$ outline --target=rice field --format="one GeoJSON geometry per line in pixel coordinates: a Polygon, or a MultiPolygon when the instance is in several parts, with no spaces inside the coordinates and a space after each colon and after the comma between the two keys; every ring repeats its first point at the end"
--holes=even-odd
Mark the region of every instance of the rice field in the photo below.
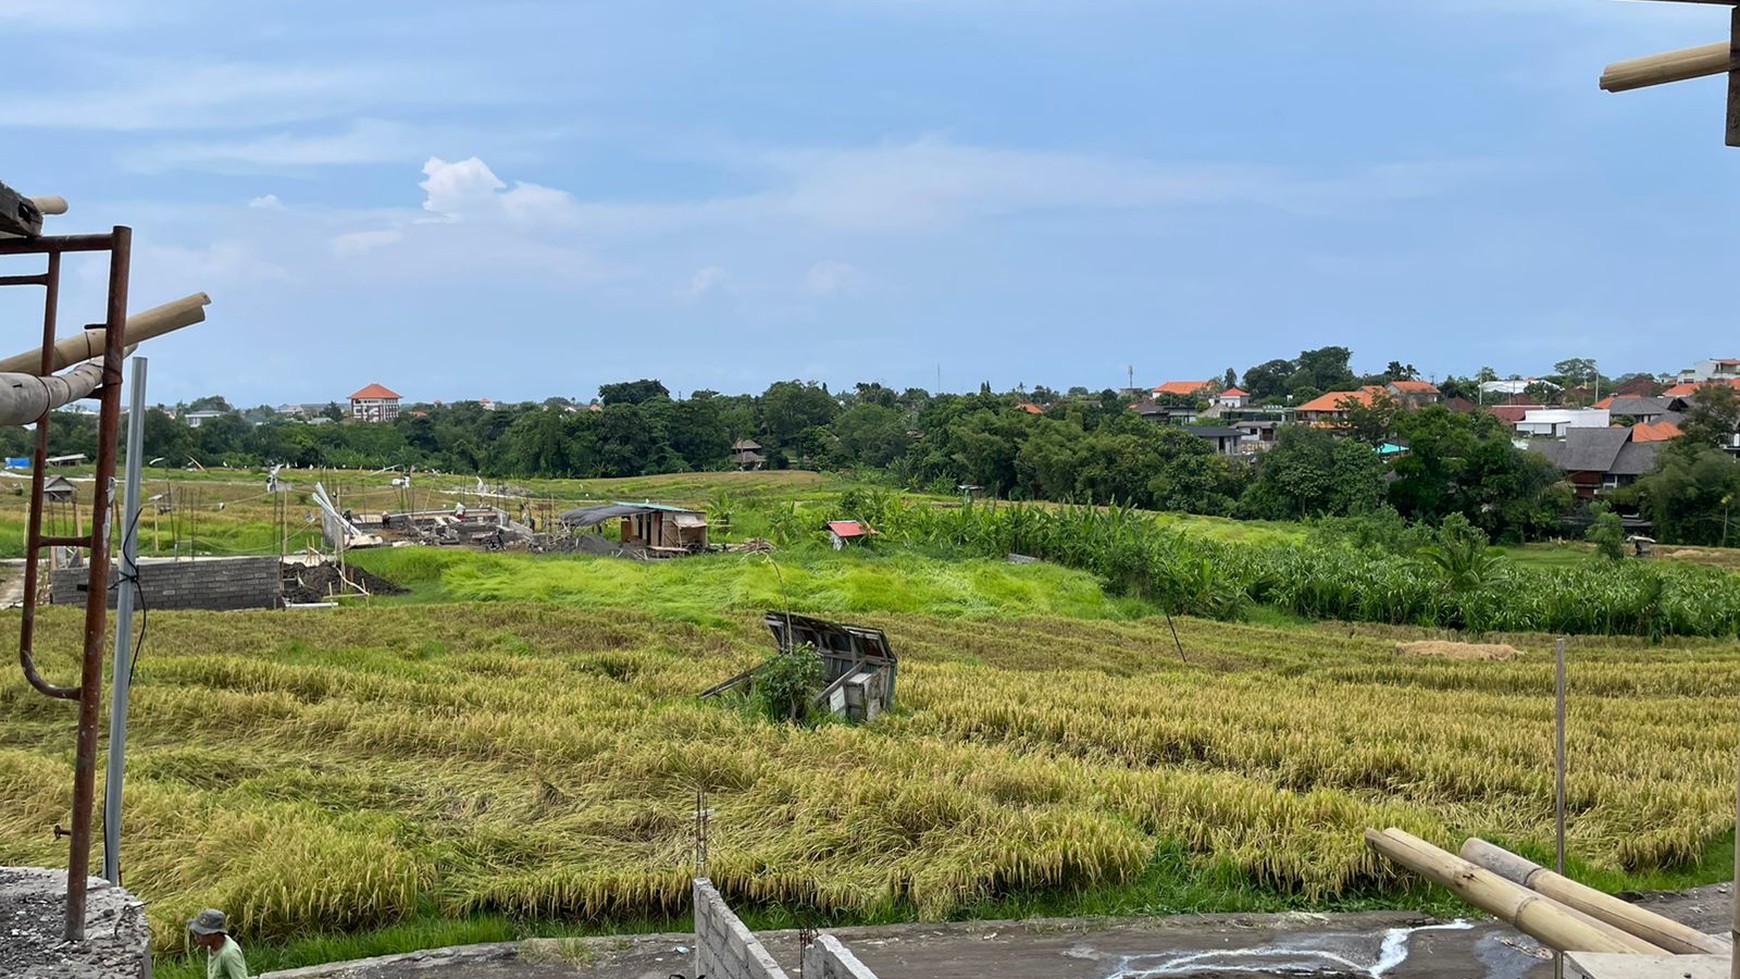
{"type": "MultiPolygon", "coordinates": [[[[715,809],[710,874],[743,907],[805,909],[820,916],[941,919],[974,914],[991,903],[1119,889],[1138,908],[1161,874],[1212,873],[1296,907],[1401,895],[1399,878],[1365,851],[1359,832],[1393,824],[1446,844],[1473,833],[1540,851],[1551,837],[1551,669],[1544,638],[1504,637],[1525,655],[1503,663],[1400,655],[1396,641],[1422,634],[1373,626],[1273,629],[1180,618],[1183,663],[1163,619],[1023,613],[1014,599],[993,615],[856,610],[851,619],[885,628],[902,659],[899,713],[864,727],[789,728],[693,696],[769,651],[754,608],[722,608],[703,622],[573,600],[352,608],[293,614],[154,614],[135,693],[127,797],[126,883],[146,898],[165,953],[179,950],[181,920],[208,904],[226,908],[255,945],[425,920],[504,916],[511,921],[585,926],[682,916],[691,866],[690,811],[698,789],[715,809]]],[[[1732,645],[1591,640],[1573,644],[1570,845],[1578,864],[1619,885],[1661,869],[1695,874],[1711,843],[1732,829],[1733,698],[1740,692],[1740,655],[1732,645]]],[[[70,707],[37,697],[12,670],[0,676],[0,862],[54,864],[65,856],[50,830],[66,818],[72,740],[70,707]]],[[[45,615],[46,650],[72,649],[78,617],[58,608],[45,615]]],[[[50,674],[65,677],[71,657],[47,655],[50,674]]]]}

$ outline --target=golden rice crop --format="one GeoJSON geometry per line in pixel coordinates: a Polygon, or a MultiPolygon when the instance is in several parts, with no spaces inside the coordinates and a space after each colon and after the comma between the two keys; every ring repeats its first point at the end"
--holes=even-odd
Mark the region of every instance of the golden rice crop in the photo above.
{"type": "MultiPolygon", "coordinates": [[[[180,920],[208,904],[225,907],[251,938],[365,928],[417,914],[495,911],[548,920],[681,914],[691,867],[690,808],[697,788],[713,805],[711,874],[732,900],[854,913],[903,908],[942,919],[987,899],[1137,880],[1162,848],[1178,848],[1235,869],[1257,885],[1312,901],[1397,881],[1361,844],[1364,827],[1391,824],[1448,843],[1468,833],[1539,844],[1551,829],[1552,660],[1541,637],[1505,636],[1528,655],[1504,663],[1395,656],[1396,635],[1379,630],[1283,630],[1179,620],[1190,662],[1180,661],[1164,621],[960,620],[872,614],[902,655],[899,713],[865,727],[784,728],[692,695],[760,659],[770,646],[749,615],[712,628],[616,610],[494,603],[270,615],[154,614],[135,693],[127,795],[126,883],[148,899],[160,940],[174,949],[180,920]]],[[[1606,639],[1573,646],[1570,798],[1572,851],[1595,865],[1646,870],[1691,860],[1732,824],[1732,699],[1740,690],[1740,649],[1703,642],[1660,648],[1606,639]]],[[[41,699],[9,670],[0,675],[0,862],[54,863],[65,857],[51,827],[66,820],[72,735],[70,707],[41,699]]],[[[72,649],[79,617],[59,608],[44,615],[45,649],[72,649]]],[[[72,658],[48,653],[46,669],[64,678],[72,658]]]]}

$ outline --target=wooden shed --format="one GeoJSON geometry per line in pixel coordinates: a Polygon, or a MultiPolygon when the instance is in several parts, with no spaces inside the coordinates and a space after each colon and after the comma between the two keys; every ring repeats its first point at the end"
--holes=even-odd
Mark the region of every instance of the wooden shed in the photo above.
{"type": "Polygon", "coordinates": [[[623,546],[644,548],[648,551],[667,554],[700,552],[708,547],[708,522],[703,513],[685,508],[651,503],[638,504],[618,502],[609,505],[566,511],[561,518],[564,525],[574,528],[594,527],[614,519],[620,520],[620,539],[623,546]]]}

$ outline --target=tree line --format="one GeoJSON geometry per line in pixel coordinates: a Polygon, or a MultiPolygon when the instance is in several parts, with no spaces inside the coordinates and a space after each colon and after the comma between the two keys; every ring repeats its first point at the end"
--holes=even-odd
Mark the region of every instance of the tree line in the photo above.
{"type": "MultiPolygon", "coordinates": [[[[481,474],[493,478],[607,478],[734,468],[733,443],[755,441],[767,467],[844,471],[907,488],[950,494],[968,488],[996,498],[1129,506],[1249,519],[1292,520],[1370,516],[1435,526],[1456,513],[1494,540],[1529,540],[1560,533],[1565,516],[1578,508],[1570,488],[1544,457],[1515,446],[1511,429],[1486,412],[1456,413],[1437,405],[1411,411],[1384,397],[1352,408],[1339,431],[1283,425],[1275,445],[1253,458],[1230,458],[1182,428],[1150,422],[1131,410],[1132,392],[1035,389],[955,394],[860,383],[842,392],[799,380],[777,381],[759,395],[728,395],[702,390],[679,399],[654,378],[603,385],[591,406],[559,399],[487,408],[479,402],[408,406],[395,421],[312,424],[262,408],[207,417],[197,429],[156,408],[145,416],[145,456],[161,465],[405,468],[481,474]],[[1377,449],[1388,442],[1408,447],[1389,460],[1377,449]]],[[[1740,465],[1718,445],[1740,426],[1733,390],[1709,389],[1700,393],[1685,435],[1662,451],[1659,470],[1609,499],[1650,515],[1664,540],[1726,544],[1731,504],[1740,496],[1740,465]]],[[[1413,366],[1392,361],[1383,375],[1353,376],[1346,348],[1329,347],[1252,367],[1242,381],[1249,391],[1280,389],[1288,399],[1361,381],[1418,376],[1413,366]]],[[[62,414],[52,428],[54,454],[96,451],[92,416],[62,414]]],[[[29,431],[0,431],[0,447],[8,456],[28,453],[29,431]]],[[[198,404],[221,410],[229,406],[214,396],[198,404]]]]}

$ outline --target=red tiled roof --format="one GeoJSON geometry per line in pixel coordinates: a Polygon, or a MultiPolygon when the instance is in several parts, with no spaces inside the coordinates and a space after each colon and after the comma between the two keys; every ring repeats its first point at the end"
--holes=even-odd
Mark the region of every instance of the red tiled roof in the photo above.
{"type": "Polygon", "coordinates": [[[1214,381],[1169,381],[1153,389],[1155,394],[1167,394],[1188,396],[1200,394],[1213,387],[1214,381]]]}
{"type": "Polygon", "coordinates": [[[841,538],[846,539],[874,535],[877,531],[859,521],[830,521],[826,524],[828,529],[841,538]]]}
{"type": "Polygon", "coordinates": [[[377,399],[398,400],[402,396],[378,383],[372,383],[366,387],[350,396],[349,400],[372,400],[377,399]]]}
{"type": "Polygon", "coordinates": [[[1400,392],[1412,394],[1437,394],[1441,392],[1435,385],[1427,381],[1411,380],[1395,380],[1389,384],[1400,392]]]}
{"type": "Polygon", "coordinates": [[[1641,443],[1667,441],[1676,437],[1680,434],[1680,429],[1675,423],[1666,421],[1651,423],[1643,423],[1632,426],[1631,431],[1631,441],[1635,443],[1641,443]]]}
{"type": "Polygon", "coordinates": [[[1341,391],[1324,394],[1298,407],[1298,412],[1320,412],[1341,411],[1348,402],[1364,406],[1370,406],[1379,394],[1386,394],[1385,389],[1379,386],[1365,386],[1356,391],[1341,391]]]}
{"type": "Polygon", "coordinates": [[[1507,423],[1513,425],[1524,420],[1527,412],[1531,410],[1537,410],[1543,406],[1537,405],[1513,404],[1502,404],[1492,406],[1487,409],[1492,415],[1507,423]]]}
{"type": "Polygon", "coordinates": [[[1591,407],[1598,409],[1610,409],[1614,400],[1614,396],[1608,396],[1594,403],[1591,407]]]}
{"type": "Polygon", "coordinates": [[[1220,397],[1249,397],[1249,393],[1242,390],[1236,387],[1232,387],[1220,392],[1220,397]]]}
{"type": "Polygon", "coordinates": [[[1044,414],[1044,409],[1036,404],[1030,403],[1020,403],[1016,405],[1017,409],[1035,415],[1040,415],[1044,414]]]}
{"type": "Polygon", "coordinates": [[[1685,382],[1674,385],[1663,392],[1663,397],[1689,397],[1694,394],[1697,389],[1707,384],[1727,384],[1740,389],[1740,379],[1714,379],[1703,382],[1685,382]]]}

